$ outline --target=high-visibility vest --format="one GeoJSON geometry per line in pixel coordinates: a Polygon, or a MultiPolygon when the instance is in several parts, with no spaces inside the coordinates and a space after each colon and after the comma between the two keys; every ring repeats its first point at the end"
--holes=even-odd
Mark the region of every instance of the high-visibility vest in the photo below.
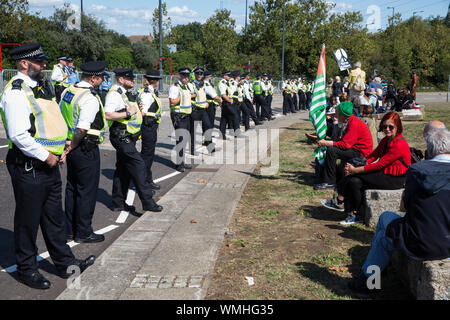
{"type": "Polygon", "coordinates": [[[181,85],[178,83],[174,85],[178,88],[181,97],[180,101],[177,105],[173,106],[170,107],[171,112],[178,113],[191,114],[192,112],[191,93],[189,89],[187,84],[181,84],[181,85]]]}
{"type": "Polygon", "coordinates": [[[194,82],[193,84],[196,95],[196,97],[194,101],[192,101],[192,104],[197,107],[204,109],[208,108],[208,104],[205,89],[204,85],[202,85],[199,89],[196,83],[194,82]]]}
{"type": "MultiPolygon", "coordinates": [[[[90,88],[84,88],[76,87],[76,85],[72,85],[63,92],[60,104],[61,112],[68,127],[67,138],[68,140],[72,140],[79,120],[80,110],[79,104],[82,99],[92,93],[90,88]]],[[[103,142],[105,132],[106,124],[105,114],[101,100],[98,95],[94,95],[99,103],[99,110],[93,123],[91,123],[91,127],[86,134],[98,137],[99,143],[103,142]]]]}
{"type": "MultiPolygon", "coordinates": [[[[67,76],[62,79],[64,80],[58,81],[52,81],[53,85],[61,85],[67,88],[70,84],[69,76],[67,75],[67,76]]],[[[59,64],[55,64],[53,68],[53,73],[57,68],[61,69],[61,70],[63,74],[67,74],[64,70],[59,64]]]]}
{"type": "MultiPolygon", "coordinates": [[[[5,91],[12,86],[15,88],[19,88],[24,91],[29,101],[34,119],[29,132],[36,142],[49,152],[56,155],[60,155],[63,153],[67,137],[67,127],[58,105],[54,99],[48,100],[40,98],[36,99],[32,90],[23,80],[16,77],[13,77],[5,87],[3,92],[0,96],[0,100],[5,91]]],[[[7,125],[4,110],[0,110],[6,132],[7,132],[7,125]]],[[[8,139],[9,150],[13,148],[13,143],[8,139]]]]}
{"type": "Polygon", "coordinates": [[[290,82],[289,81],[286,85],[286,93],[288,94],[292,93],[292,86],[290,82]]]}
{"type": "Polygon", "coordinates": [[[237,96],[238,102],[243,102],[244,98],[244,90],[243,85],[242,83],[238,83],[237,88],[237,96]]]}
{"type": "Polygon", "coordinates": [[[238,98],[238,84],[233,80],[229,80],[227,84],[227,96],[231,99],[238,98]]]}
{"type": "Polygon", "coordinates": [[[254,95],[255,94],[261,95],[262,93],[261,83],[260,81],[255,79],[253,82],[254,95]]]}
{"type": "Polygon", "coordinates": [[[149,93],[151,94],[154,101],[147,111],[143,116],[149,116],[155,118],[158,125],[161,121],[162,109],[161,99],[153,92],[149,92],[151,91],[147,88],[139,88],[138,91],[137,101],[141,101],[141,95],[144,93],[149,93]]]}
{"type": "Polygon", "coordinates": [[[124,103],[125,103],[126,107],[130,107],[134,105],[136,107],[137,111],[129,120],[125,119],[116,120],[108,122],[110,127],[115,122],[117,122],[126,126],[126,128],[127,132],[131,134],[135,134],[139,132],[141,130],[142,120],[142,115],[139,108],[135,102],[130,102],[128,98],[124,92],[117,85],[113,85],[107,94],[106,99],[111,92],[118,92],[121,96],[124,103]]]}

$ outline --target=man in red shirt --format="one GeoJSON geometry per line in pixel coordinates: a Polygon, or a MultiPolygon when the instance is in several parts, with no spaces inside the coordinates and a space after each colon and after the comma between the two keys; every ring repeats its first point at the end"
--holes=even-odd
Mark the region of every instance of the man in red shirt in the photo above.
{"type": "Polygon", "coordinates": [[[346,162],[355,157],[366,157],[373,151],[373,140],[368,126],[358,118],[352,114],[353,109],[353,105],[351,101],[346,101],[339,104],[337,110],[336,114],[340,123],[344,123],[345,128],[343,132],[343,137],[337,141],[328,141],[323,139],[318,141],[318,145],[327,147],[324,167],[322,171],[322,183],[314,185],[314,190],[322,190],[336,187],[337,179],[343,177],[343,169],[346,162]],[[336,162],[340,158],[341,164],[339,168],[339,176],[337,172],[336,162]]]}

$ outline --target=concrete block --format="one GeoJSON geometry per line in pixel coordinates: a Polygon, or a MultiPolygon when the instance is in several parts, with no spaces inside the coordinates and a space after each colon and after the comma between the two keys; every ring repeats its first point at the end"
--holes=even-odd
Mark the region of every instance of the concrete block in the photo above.
{"type": "Polygon", "coordinates": [[[421,109],[404,109],[406,110],[402,110],[402,118],[401,116],[402,121],[419,121],[423,120],[424,115],[421,109]]]}
{"type": "Polygon", "coordinates": [[[401,280],[406,286],[414,297],[419,300],[450,300],[450,259],[427,261],[421,261],[415,260],[398,251],[393,254],[391,262],[392,267],[396,270],[401,280]]]}
{"type": "Polygon", "coordinates": [[[404,189],[390,190],[378,190],[370,189],[365,191],[365,198],[363,202],[362,210],[362,214],[364,217],[364,221],[366,225],[372,227],[376,225],[381,214],[386,211],[392,211],[402,215],[400,211],[404,211],[402,209],[401,201],[404,189]]]}

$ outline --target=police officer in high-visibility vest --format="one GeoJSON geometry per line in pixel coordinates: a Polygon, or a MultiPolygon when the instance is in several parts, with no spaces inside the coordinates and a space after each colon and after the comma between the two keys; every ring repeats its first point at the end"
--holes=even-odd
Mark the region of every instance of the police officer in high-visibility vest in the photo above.
{"type": "Polygon", "coordinates": [[[185,151],[189,140],[190,142],[190,126],[191,122],[190,118],[192,111],[192,104],[191,100],[196,98],[196,95],[192,85],[189,81],[191,72],[190,68],[182,68],[178,70],[179,79],[170,87],[168,96],[169,100],[171,120],[175,130],[176,142],[175,150],[176,154],[175,164],[177,171],[183,172],[187,169],[192,169],[192,166],[185,161],[185,151]]]}
{"type": "Polygon", "coordinates": [[[312,81],[309,81],[306,85],[306,102],[305,102],[307,110],[309,110],[312,99],[312,94],[313,86],[312,81]]]}
{"type": "Polygon", "coordinates": [[[153,70],[148,70],[144,76],[144,87],[139,89],[137,100],[143,116],[142,131],[142,145],[141,154],[146,166],[146,180],[152,189],[159,190],[160,186],[153,181],[152,166],[154,158],[157,140],[158,127],[161,121],[162,111],[162,104],[157,91],[161,77],[159,71],[153,70]]]}
{"type": "Polygon", "coordinates": [[[294,111],[298,111],[299,110],[298,103],[298,99],[297,95],[298,89],[298,85],[297,78],[294,76],[292,80],[291,88],[292,90],[292,99],[294,110],[294,111]]]}
{"type": "Polygon", "coordinates": [[[255,101],[256,110],[256,114],[258,118],[258,121],[261,121],[265,119],[271,119],[270,114],[270,112],[266,103],[264,93],[264,85],[262,80],[262,76],[259,74],[257,74],[256,77],[253,82],[254,97],[255,101]]]}
{"type": "Polygon", "coordinates": [[[211,126],[211,128],[207,128],[206,126],[203,126],[203,133],[204,133],[209,129],[215,128],[214,127],[215,117],[216,111],[216,107],[220,106],[222,102],[222,100],[218,94],[217,96],[217,93],[213,83],[211,83],[211,78],[212,74],[209,70],[205,70],[204,73],[204,78],[203,78],[205,85],[205,90],[207,98],[208,105],[207,112],[210,122],[211,126]]]}
{"type": "Polygon", "coordinates": [[[106,118],[110,123],[110,139],[111,143],[116,150],[116,169],[114,173],[112,193],[112,211],[129,211],[135,208],[129,207],[125,202],[131,180],[132,180],[142,203],[143,211],[162,211],[162,206],[158,205],[153,199],[154,192],[146,180],[146,166],[141,154],[136,148],[136,142],[141,136],[142,114],[137,104],[129,101],[126,92],[134,87],[134,80],[135,76],[132,68],[121,68],[113,70],[116,76],[117,84],[112,86],[107,95],[104,109],[106,118]]]}
{"type": "MultiPolygon", "coordinates": [[[[192,100],[192,108],[190,128],[191,138],[191,154],[195,155],[194,145],[195,147],[195,122],[199,120],[202,124],[202,128],[213,128],[213,124],[211,122],[207,112],[208,105],[206,89],[207,88],[203,79],[204,77],[204,68],[198,67],[194,70],[195,78],[192,82],[192,85],[197,96],[192,100]]],[[[204,137],[205,142],[204,143],[210,153],[215,152],[215,147],[213,142],[212,144],[212,133],[210,130],[204,137]]]]}
{"type": "Polygon", "coordinates": [[[253,87],[250,83],[249,81],[250,79],[249,72],[245,72],[247,73],[242,74],[243,81],[244,101],[244,105],[246,106],[249,117],[254,121],[255,125],[259,125],[262,123],[260,122],[259,122],[254,109],[253,104],[253,87]]]}
{"type": "Polygon", "coordinates": [[[242,119],[244,124],[245,130],[246,131],[250,129],[250,126],[249,121],[250,117],[249,112],[246,105],[244,101],[245,97],[244,90],[244,81],[241,77],[238,71],[235,76],[233,78],[236,83],[237,81],[237,97],[234,97],[234,102],[235,104],[238,108],[238,114],[242,113],[242,119]]]}
{"type": "Polygon", "coordinates": [[[59,103],[61,98],[61,94],[69,85],[69,78],[67,66],[67,62],[68,58],[65,56],[61,56],[57,58],[58,62],[58,64],[54,65],[51,76],[51,80],[55,89],[55,92],[56,102],[59,103]]]}
{"type": "Polygon", "coordinates": [[[106,70],[106,61],[91,61],[81,65],[82,75],[82,81],[71,85],[62,93],[60,107],[68,128],[67,146],[62,156],[62,161],[67,156],[67,181],[65,195],[66,235],[67,239],[73,239],[77,242],[86,243],[100,242],[105,240],[104,235],[94,233],[92,226],[92,220],[95,210],[100,174],[100,154],[98,145],[102,143],[106,125],[105,115],[99,94],[97,90],[103,81],[106,70]]]}
{"type": "Polygon", "coordinates": [[[263,96],[265,101],[266,109],[268,113],[268,115],[266,118],[269,120],[271,120],[271,115],[272,113],[271,108],[269,102],[269,89],[270,85],[268,81],[268,75],[267,73],[263,73],[262,76],[261,86],[263,91],[263,96]]]}
{"type": "Polygon", "coordinates": [[[226,125],[228,122],[232,124],[233,131],[233,135],[235,138],[242,137],[240,130],[239,118],[238,113],[238,105],[234,103],[237,102],[238,94],[238,84],[235,80],[229,77],[235,77],[239,75],[239,71],[235,71],[231,72],[227,71],[222,74],[224,74],[224,79],[220,81],[219,87],[220,93],[223,100],[222,107],[223,111],[219,126],[221,134],[223,139],[226,139],[226,125]],[[229,81],[226,81],[226,77],[228,77],[229,81]]]}
{"type": "Polygon", "coordinates": [[[274,88],[272,79],[273,79],[272,75],[269,74],[268,77],[268,98],[267,96],[268,104],[269,108],[271,117],[273,118],[272,102],[273,100],[274,88]]]}
{"type": "Polygon", "coordinates": [[[9,148],[6,160],[7,168],[11,178],[16,204],[14,219],[14,247],[19,281],[34,289],[48,289],[52,285],[38,270],[36,239],[40,225],[48,252],[56,268],[57,274],[63,278],[69,278],[72,274],[70,266],[78,267],[81,272],[94,263],[95,255],[83,260],[76,259],[66,242],[62,206],[62,183],[58,164],[65,145],[67,134],[67,127],[59,109],[51,94],[42,90],[42,82],[48,57],[44,53],[40,43],[32,43],[20,46],[10,51],[19,71],[6,85],[0,99],[1,114],[7,135],[9,148]]]}
{"type": "Polygon", "coordinates": [[[303,81],[300,76],[299,80],[298,91],[299,109],[300,110],[306,110],[306,102],[305,87],[303,81]]]}

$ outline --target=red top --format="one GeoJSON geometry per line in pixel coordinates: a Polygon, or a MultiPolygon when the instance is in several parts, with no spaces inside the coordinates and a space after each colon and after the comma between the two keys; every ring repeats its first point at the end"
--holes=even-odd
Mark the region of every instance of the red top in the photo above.
{"type": "Polygon", "coordinates": [[[401,134],[398,134],[393,140],[384,152],[386,145],[388,141],[388,137],[383,138],[376,149],[367,157],[367,163],[364,167],[365,172],[370,172],[384,169],[384,174],[388,174],[396,176],[406,174],[407,168],[399,159],[402,159],[405,164],[409,167],[411,164],[411,155],[409,146],[407,142],[401,134]],[[374,163],[378,159],[378,161],[374,163]]]}
{"type": "Polygon", "coordinates": [[[368,127],[363,121],[356,117],[352,114],[349,118],[344,134],[341,140],[334,142],[333,146],[338,148],[342,150],[346,150],[351,148],[355,149],[359,151],[363,157],[367,157],[371,153],[373,149],[373,143],[372,136],[368,127]]]}

